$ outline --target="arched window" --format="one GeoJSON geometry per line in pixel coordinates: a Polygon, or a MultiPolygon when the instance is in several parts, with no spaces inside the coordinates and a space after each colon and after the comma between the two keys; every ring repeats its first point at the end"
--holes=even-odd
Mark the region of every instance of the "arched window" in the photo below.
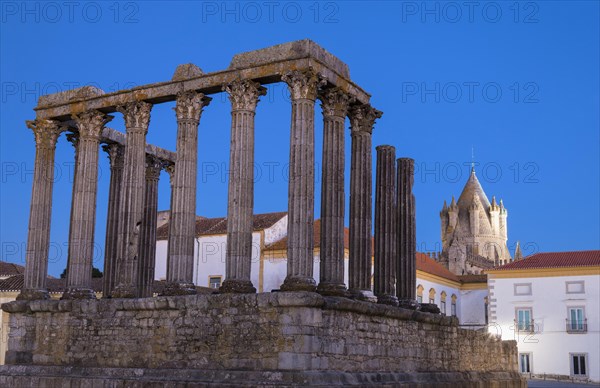
{"type": "Polygon", "coordinates": [[[445,291],[442,291],[440,295],[440,310],[443,315],[446,315],[446,299],[447,295],[445,291]]]}
{"type": "Polygon", "coordinates": [[[417,287],[417,301],[418,303],[422,303],[423,298],[423,294],[424,288],[423,286],[419,284],[417,287]]]}
{"type": "Polygon", "coordinates": [[[435,296],[436,292],[434,288],[431,288],[429,291],[429,301],[428,303],[434,304],[435,302],[435,296]]]}
{"type": "Polygon", "coordinates": [[[451,299],[451,314],[452,316],[456,316],[456,306],[457,296],[454,294],[452,294],[451,299]]]}

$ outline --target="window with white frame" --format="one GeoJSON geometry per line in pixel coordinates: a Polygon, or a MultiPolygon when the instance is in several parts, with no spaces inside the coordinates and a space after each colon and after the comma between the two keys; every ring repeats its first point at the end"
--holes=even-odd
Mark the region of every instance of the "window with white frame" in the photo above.
{"type": "Polygon", "coordinates": [[[446,304],[445,300],[442,300],[440,303],[440,308],[441,314],[446,315],[446,304]]]}
{"type": "Polygon", "coordinates": [[[454,293],[451,297],[451,314],[452,316],[456,316],[457,315],[456,310],[456,305],[457,297],[454,293]]]}
{"type": "Polygon", "coordinates": [[[533,327],[532,308],[516,308],[516,327],[518,331],[524,331],[533,332],[533,327]]]}
{"type": "Polygon", "coordinates": [[[532,354],[530,353],[519,353],[519,369],[520,373],[532,373],[531,360],[532,362],[532,354]]]}
{"type": "Polygon", "coordinates": [[[587,332],[587,327],[585,315],[585,311],[583,307],[569,307],[568,309],[567,328],[567,332],[572,333],[583,332],[587,332]]]}
{"type": "Polygon", "coordinates": [[[571,376],[576,377],[582,377],[587,376],[587,354],[583,353],[570,353],[570,364],[571,376]]]}
{"type": "Polygon", "coordinates": [[[210,276],[209,279],[209,287],[211,288],[218,289],[221,285],[222,276],[210,276]]]}

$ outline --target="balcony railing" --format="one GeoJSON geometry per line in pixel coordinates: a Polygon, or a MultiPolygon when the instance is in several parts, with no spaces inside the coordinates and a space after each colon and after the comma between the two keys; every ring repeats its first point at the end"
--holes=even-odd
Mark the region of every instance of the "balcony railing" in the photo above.
{"type": "Polygon", "coordinates": [[[587,319],[579,320],[572,320],[566,319],[566,329],[567,333],[586,333],[587,331],[587,319]]]}
{"type": "Polygon", "coordinates": [[[520,321],[514,320],[514,326],[516,331],[522,333],[534,333],[535,331],[534,320],[532,319],[528,321],[520,321]]]}

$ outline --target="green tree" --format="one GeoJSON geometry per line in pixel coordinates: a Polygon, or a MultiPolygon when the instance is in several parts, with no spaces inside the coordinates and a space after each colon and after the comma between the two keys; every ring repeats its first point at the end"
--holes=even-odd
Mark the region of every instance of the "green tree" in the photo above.
{"type": "MultiPolygon", "coordinates": [[[[99,278],[103,277],[103,272],[101,272],[98,268],[94,267],[92,269],[92,278],[99,278]]],[[[61,274],[60,277],[62,279],[66,278],[67,268],[65,268],[61,274]]]]}

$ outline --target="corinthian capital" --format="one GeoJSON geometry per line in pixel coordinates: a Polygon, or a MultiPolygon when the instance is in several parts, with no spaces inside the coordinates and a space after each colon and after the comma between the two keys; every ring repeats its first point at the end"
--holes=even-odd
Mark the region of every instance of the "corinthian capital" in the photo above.
{"type": "Polygon", "coordinates": [[[360,105],[356,105],[351,108],[349,113],[352,133],[359,132],[367,132],[371,134],[374,126],[375,120],[381,117],[384,113],[374,108],[369,104],[362,104],[360,105]]]}
{"type": "Polygon", "coordinates": [[[40,147],[55,148],[57,140],[59,136],[62,132],[66,130],[66,127],[61,127],[59,122],[54,120],[49,120],[40,119],[31,121],[30,120],[26,121],[26,125],[33,131],[35,137],[36,145],[40,147]]]}
{"type": "Polygon", "coordinates": [[[124,146],[120,144],[116,143],[112,143],[108,144],[104,144],[102,147],[105,152],[107,152],[110,163],[111,170],[112,169],[124,168],[124,146]]]}
{"type": "Polygon", "coordinates": [[[165,162],[159,158],[155,156],[151,155],[146,155],[146,180],[155,180],[159,179],[160,173],[164,166],[165,166],[165,162]]]}
{"type": "Polygon", "coordinates": [[[191,91],[177,93],[175,112],[176,112],[177,120],[188,120],[199,121],[202,111],[205,106],[208,106],[212,98],[206,96],[202,93],[191,91]]]}
{"type": "Polygon", "coordinates": [[[349,95],[337,87],[327,89],[319,93],[319,97],[321,101],[321,105],[324,117],[329,117],[334,116],[344,118],[348,113],[350,104],[354,102],[355,98],[349,95]]]}
{"type": "Polygon", "coordinates": [[[234,111],[238,110],[255,111],[260,96],[266,95],[266,88],[262,87],[260,83],[249,80],[237,80],[223,87],[223,90],[227,92],[232,105],[232,110],[234,111]]]}
{"type": "Polygon", "coordinates": [[[315,100],[317,96],[317,92],[319,87],[324,85],[326,82],[322,77],[311,69],[306,70],[295,70],[286,72],[282,77],[282,81],[288,84],[292,99],[293,100],[304,99],[315,100]]]}
{"type": "Polygon", "coordinates": [[[127,130],[132,129],[130,128],[143,129],[146,133],[148,128],[150,120],[150,113],[152,108],[152,104],[142,101],[136,101],[132,102],[129,102],[124,105],[116,107],[117,111],[123,114],[125,125],[127,130]]]}
{"type": "Polygon", "coordinates": [[[77,125],[80,136],[80,138],[94,138],[99,140],[105,124],[111,121],[114,117],[103,113],[97,110],[92,110],[81,113],[72,115],[77,125]]]}
{"type": "Polygon", "coordinates": [[[175,172],[175,164],[173,163],[166,163],[164,167],[164,170],[169,174],[170,182],[171,187],[173,187],[175,172]]]}

